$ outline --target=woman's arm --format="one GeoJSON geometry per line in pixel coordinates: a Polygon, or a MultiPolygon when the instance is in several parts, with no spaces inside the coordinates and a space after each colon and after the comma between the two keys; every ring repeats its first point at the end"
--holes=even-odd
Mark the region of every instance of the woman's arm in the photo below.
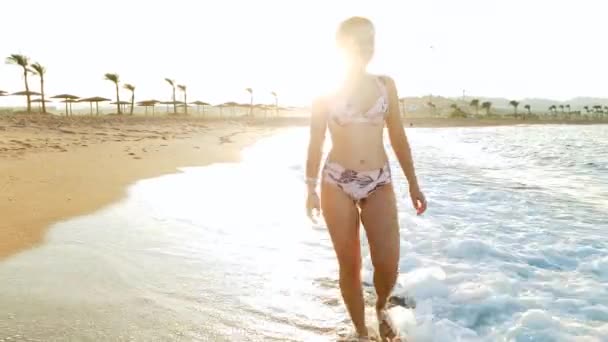
{"type": "Polygon", "coordinates": [[[316,191],[316,186],[321,160],[322,149],[324,142],[327,125],[326,108],[323,100],[318,99],[313,102],[312,107],[310,130],[310,135],[308,149],[306,168],[306,174],[309,193],[316,191]]]}
{"type": "Polygon", "coordinates": [[[419,189],[419,185],[417,179],[410,147],[403,125],[401,118],[399,104],[398,95],[395,83],[392,78],[384,76],[384,78],[389,97],[389,114],[386,121],[391,145],[409,183],[410,189],[419,189]]]}

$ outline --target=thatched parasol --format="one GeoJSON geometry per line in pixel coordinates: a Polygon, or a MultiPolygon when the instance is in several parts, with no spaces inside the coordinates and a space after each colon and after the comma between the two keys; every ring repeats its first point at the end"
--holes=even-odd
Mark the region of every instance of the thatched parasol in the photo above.
{"type": "Polygon", "coordinates": [[[157,100],[152,99],[154,100],[146,100],[138,102],[137,105],[145,107],[145,113],[146,115],[148,111],[148,107],[152,107],[152,113],[154,116],[155,112],[155,105],[161,102],[157,100]]]}
{"type": "Polygon", "coordinates": [[[89,102],[90,104],[91,111],[90,112],[92,116],[92,103],[95,102],[96,104],[96,115],[99,115],[98,105],[100,101],[101,102],[111,101],[111,100],[106,98],[100,97],[90,97],[92,98],[88,98],[80,99],[79,102],[89,102]]]}
{"type": "MultiPolygon", "coordinates": [[[[79,97],[74,95],[68,94],[59,94],[61,95],[52,96],[53,99],[75,100],[79,99],[79,97]]],[[[69,113],[68,112],[68,104],[70,104],[70,113],[71,111],[71,102],[60,101],[66,104],[66,117],[69,113]]]]}
{"type": "MultiPolygon", "coordinates": [[[[29,102],[34,103],[38,103],[39,105],[39,109],[40,113],[42,111],[41,104],[43,102],[42,99],[34,99],[29,102]]],[[[48,103],[52,101],[46,100],[43,101],[46,103],[48,103]]]]}
{"type": "MultiPolygon", "coordinates": [[[[31,91],[19,91],[21,92],[16,92],[9,95],[18,96],[40,96],[41,94],[37,92],[31,91]]],[[[31,101],[30,102],[31,104],[31,101]]],[[[29,105],[28,106],[29,108],[29,105]]]]}
{"type": "Polygon", "coordinates": [[[235,114],[235,108],[237,107],[241,107],[241,104],[231,101],[230,102],[226,102],[222,104],[223,107],[227,107],[231,108],[232,115],[234,116],[235,114]]]}
{"type": "Polygon", "coordinates": [[[209,106],[211,104],[201,101],[195,101],[190,103],[190,104],[196,105],[197,109],[197,113],[200,112],[200,108],[202,105],[203,109],[203,113],[204,115],[204,110],[205,106],[209,106]]]}
{"type": "Polygon", "coordinates": [[[121,101],[119,102],[112,102],[109,104],[115,105],[119,105],[123,107],[122,110],[125,111],[126,111],[126,106],[131,104],[131,102],[127,101],[121,101]]]}
{"type": "Polygon", "coordinates": [[[40,96],[41,94],[37,92],[31,91],[21,91],[19,92],[13,93],[10,95],[19,96],[27,96],[29,93],[29,96],[40,96]]]}
{"type": "Polygon", "coordinates": [[[6,91],[4,91],[0,90],[0,96],[7,96],[8,95],[6,91]]]}
{"type": "Polygon", "coordinates": [[[67,104],[66,105],[66,109],[67,108],[69,104],[69,111],[71,116],[73,114],[72,109],[72,103],[76,103],[80,101],[73,99],[66,99],[62,101],[59,102],[67,104]]]}
{"type": "Polygon", "coordinates": [[[167,111],[168,114],[169,112],[169,107],[170,105],[175,106],[184,104],[184,102],[180,101],[163,101],[159,103],[166,105],[167,111]]]}

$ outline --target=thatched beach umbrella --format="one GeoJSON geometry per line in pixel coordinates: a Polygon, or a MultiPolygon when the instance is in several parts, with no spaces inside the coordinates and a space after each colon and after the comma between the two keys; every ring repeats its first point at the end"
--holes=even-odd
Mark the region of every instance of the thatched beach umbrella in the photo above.
{"type": "Polygon", "coordinates": [[[0,90],[0,96],[7,96],[8,95],[6,91],[4,91],[0,90]]]}
{"type": "MultiPolygon", "coordinates": [[[[68,94],[61,94],[59,95],[53,96],[51,97],[52,99],[75,100],[79,99],[79,97],[74,95],[68,94]]],[[[66,104],[66,110],[65,112],[67,117],[68,113],[68,104],[70,104],[70,113],[71,111],[71,102],[60,101],[63,102],[66,104]]]]}
{"type": "Polygon", "coordinates": [[[120,101],[118,102],[112,102],[109,104],[115,105],[119,105],[121,106],[123,111],[126,111],[126,107],[127,105],[131,105],[131,102],[127,101],[120,101]]]}
{"type": "Polygon", "coordinates": [[[11,95],[16,96],[27,96],[29,94],[31,96],[39,96],[42,94],[37,92],[31,91],[19,91],[21,92],[16,92],[11,94],[11,95]]]}
{"type": "Polygon", "coordinates": [[[137,103],[138,106],[142,106],[145,107],[145,114],[149,113],[148,112],[148,107],[152,107],[152,113],[154,116],[155,112],[155,105],[161,102],[157,100],[145,100],[137,103]]]}
{"type": "Polygon", "coordinates": [[[42,99],[35,99],[30,101],[32,103],[38,103],[39,105],[39,111],[43,111],[42,110],[41,106],[42,102],[47,103],[51,102],[50,100],[46,100],[42,101],[42,99]]]}
{"type": "MultiPolygon", "coordinates": [[[[183,103],[181,104],[180,104],[176,107],[181,108],[191,108],[191,106],[189,105],[187,105],[183,103]]],[[[184,112],[187,113],[187,110],[184,112]]]]}
{"type": "Polygon", "coordinates": [[[96,115],[100,115],[99,114],[98,106],[99,102],[104,102],[111,101],[111,100],[106,98],[100,97],[90,97],[92,98],[88,98],[80,99],[79,102],[89,102],[90,104],[90,112],[92,116],[92,103],[95,102],[96,104],[96,115]]]}
{"type": "Polygon", "coordinates": [[[232,115],[234,116],[234,109],[237,107],[241,106],[241,105],[235,102],[231,101],[222,104],[223,107],[227,107],[231,108],[232,115]]]}
{"type": "MultiPolygon", "coordinates": [[[[72,107],[72,103],[76,103],[80,101],[73,99],[66,99],[62,101],[59,102],[67,104],[66,105],[66,107],[67,109],[69,104],[69,110],[71,116],[73,114],[72,107]]],[[[66,115],[67,117],[67,114],[66,115]]]]}
{"type": "Polygon", "coordinates": [[[197,109],[197,113],[200,112],[200,106],[204,107],[203,108],[203,113],[204,115],[204,110],[205,106],[209,106],[211,104],[201,101],[195,101],[190,103],[190,104],[196,105],[197,109]]]}
{"type": "Polygon", "coordinates": [[[174,112],[178,105],[184,104],[184,102],[180,101],[164,101],[159,103],[163,104],[167,106],[167,113],[169,113],[169,105],[175,106],[174,107],[174,112]]]}
{"type": "Polygon", "coordinates": [[[270,109],[274,109],[275,107],[275,105],[259,104],[255,104],[253,107],[264,111],[264,118],[266,118],[268,113],[269,108],[270,109]]]}
{"type": "MultiPolygon", "coordinates": [[[[39,96],[42,94],[37,92],[31,91],[19,91],[21,92],[16,92],[11,94],[11,95],[16,96],[29,96],[27,97],[35,96],[39,96]]],[[[29,107],[29,103],[28,106],[29,107]]],[[[31,108],[27,108],[29,109],[31,108]]],[[[31,101],[30,102],[31,104],[31,101]]]]}

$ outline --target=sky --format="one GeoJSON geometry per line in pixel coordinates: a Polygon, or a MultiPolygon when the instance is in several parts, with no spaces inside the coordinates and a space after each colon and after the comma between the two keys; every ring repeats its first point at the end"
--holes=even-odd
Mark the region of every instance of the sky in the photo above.
{"type": "MultiPolygon", "coordinates": [[[[395,79],[400,96],[420,96],[424,95],[463,96],[500,97],[519,99],[535,97],[563,100],[578,96],[608,97],[608,45],[604,42],[608,24],[605,13],[608,6],[601,0],[499,0],[331,0],[223,0],[219,1],[153,0],[144,1],[124,0],[30,0],[26,1],[3,1],[0,5],[0,58],[15,53],[24,54],[47,67],[46,94],[71,93],[82,97],[99,96],[114,98],[114,86],[102,78],[106,72],[118,73],[122,81],[136,86],[137,99],[169,100],[172,91],[163,78],[171,78],[188,87],[188,99],[217,103],[229,101],[248,102],[249,97],[244,88],[254,88],[254,103],[272,103],[271,91],[276,91],[282,104],[306,105],[336,82],[340,64],[334,42],[334,33],[340,21],[354,15],[367,16],[376,26],[376,54],[369,68],[371,72],[389,75],[395,79]]],[[[0,90],[12,92],[24,90],[20,68],[1,62],[0,67],[0,90]]],[[[0,100],[1,104],[24,101],[11,96],[0,100]]],[[[31,89],[39,90],[38,80],[32,76],[31,89]]],[[[120,95],[127,99],[129,93],[125,90],[120,95]]]]}

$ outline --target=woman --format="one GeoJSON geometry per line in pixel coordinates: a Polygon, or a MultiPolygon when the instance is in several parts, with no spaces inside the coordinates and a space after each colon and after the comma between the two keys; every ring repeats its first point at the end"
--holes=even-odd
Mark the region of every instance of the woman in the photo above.
{"type": "Polygon", "coordinates": [[[409,183],[409,193],[413,204],[419,216],[426,210],[426,201],[417,182],[409,145],[401,120],[396,85],[390,77],[368,74],[366,69],[374,51],[374,26],[367,18],[353,17],[341,23],[336,36],[337,45],[343,53],[346,63],[346,77],[341,87],[331,95],[317,99],[313,102],[306,172],[308,189],[307,212],[312,219],[313,210],[321,210],[329,231],[339,264],[339,282],[342,296],[356,330],[359,340],[366,340],[368,335],[364,317],[364,304],[360,274],[361,264],[359,228],[360,219],[367,235],[374,272],[374,284],[377,295],[376,311],[380,325],[379,330],[383,340],[396,338],[398,334],[386,314],[386,305],[397,278],[399,251],[399,229],[396,202],[388,159],[383,145],[383,132],[386,125],[392,147],[409,183]],[[317,194],[317,183],[325,134],[328,127],[333,145],[322,170],[321,199],[317,194]]]}

